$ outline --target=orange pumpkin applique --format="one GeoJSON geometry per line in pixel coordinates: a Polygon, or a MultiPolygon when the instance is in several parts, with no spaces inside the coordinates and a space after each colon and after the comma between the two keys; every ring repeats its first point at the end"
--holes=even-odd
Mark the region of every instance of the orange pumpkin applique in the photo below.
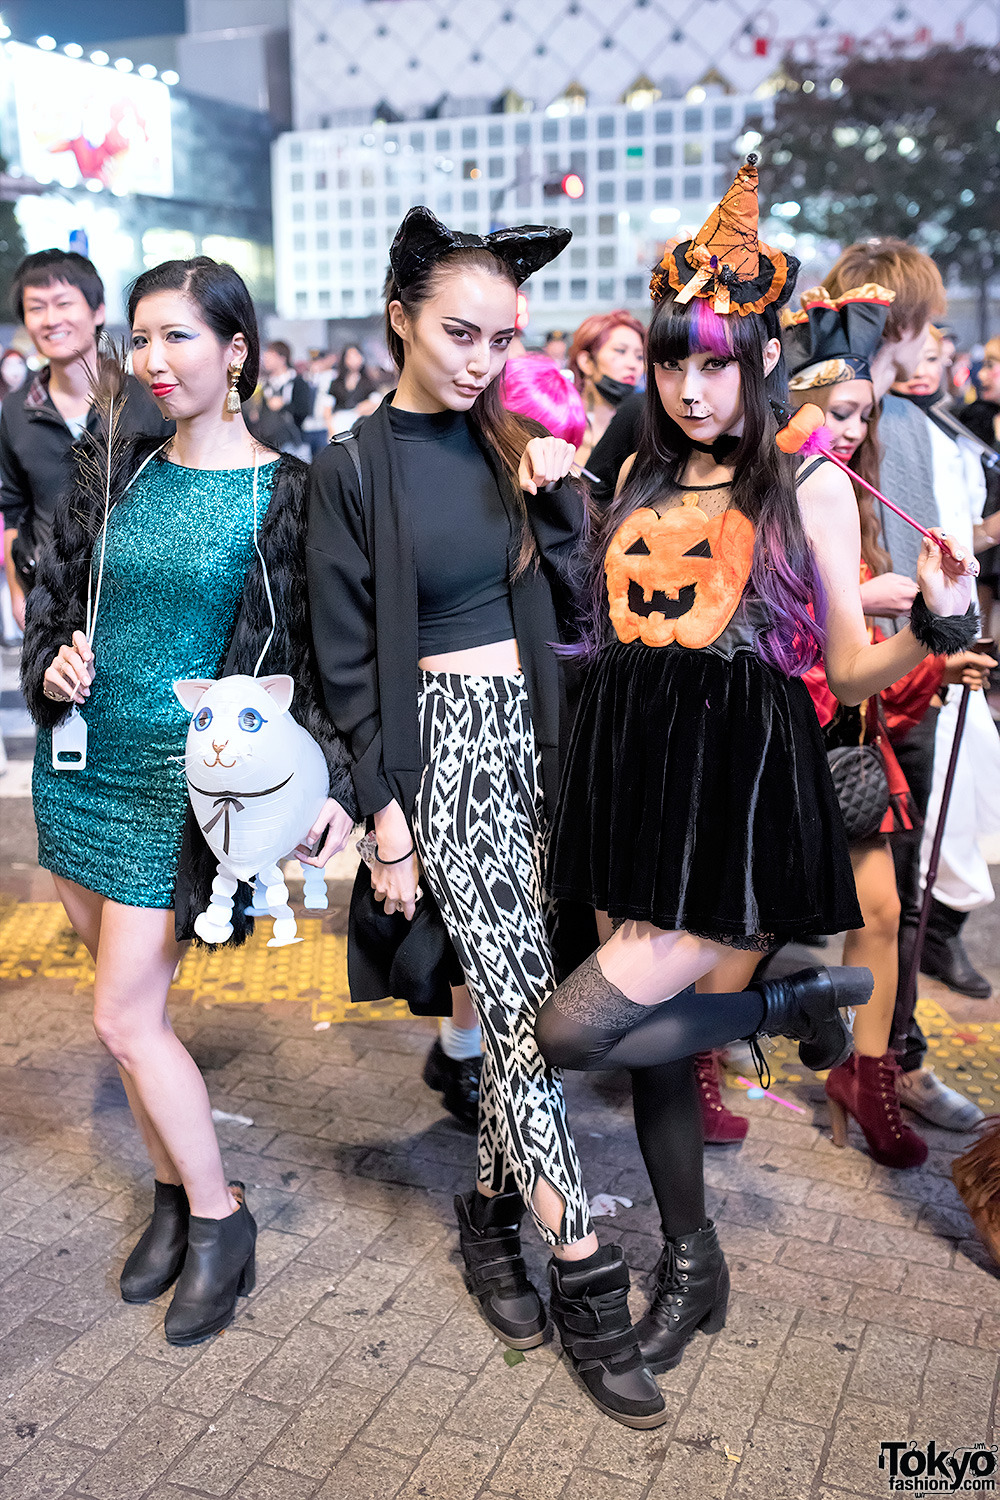
{"type": "Polygon", "coordinates": [[[750,574],[754,547],[754,525],[741,513],[731,509],[711,519],[697,506],[685,504],[659,515],[650,507],[639,508],[621,524],[608,550],[605,564],[611,623],[623,644],[639,640],[649,646],[662,646],[675,642],[692,650],[709,646],[732,620],[750,574]]]}

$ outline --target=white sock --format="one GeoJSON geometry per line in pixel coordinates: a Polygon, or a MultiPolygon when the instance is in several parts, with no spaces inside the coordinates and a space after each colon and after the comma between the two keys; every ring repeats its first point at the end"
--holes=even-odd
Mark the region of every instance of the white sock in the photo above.
{"type": "Polygon", "coordinates": [[[478,1024],[470,1028],[461,1028],[455,1025],[450,1017],[441,1017],[439,1021],[439,1037],[442,1049],[447,1057],[455,1061],[463,1061],[478,1057],[481,1051],[481,1032],[478,1024]]]}

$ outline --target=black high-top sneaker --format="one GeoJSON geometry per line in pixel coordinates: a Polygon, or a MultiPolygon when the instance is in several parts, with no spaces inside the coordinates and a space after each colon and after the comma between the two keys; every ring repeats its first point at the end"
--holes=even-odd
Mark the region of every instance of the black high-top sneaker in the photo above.
{"type": "Polygon", "coordinates": [[[543,1342],[547,1325],[547,1316],[540,1296],[528,1277],[521,1251],[520,1226],[526,1206],[518,1193],[507,1192],[488,1197],[475,1190],[456,1196],[454,1202],[460,1230],[460,1247],[465,1267],[465,1279],[468,1290],[478,1301],[485,1320],[501,1340],[511,1348],[521,1350],[538,1346],[543,1342]]]}

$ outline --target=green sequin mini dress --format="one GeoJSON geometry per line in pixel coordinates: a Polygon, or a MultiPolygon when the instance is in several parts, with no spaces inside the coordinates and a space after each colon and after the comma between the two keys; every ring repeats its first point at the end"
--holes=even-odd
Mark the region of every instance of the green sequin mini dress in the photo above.
{"type": "MultiPolygon", "coordinates": [[[[101,599],[94,640],[95,678],[82,712],[88,731],[86,767],[80,771],[52,769],[50,731],[39,730],[33,772],[33,794],[41,866],[92,891],[132,907],[172,908],[187,800],[184,752],[189,715],[172,691],[175,679],[215,678],[221,669],[254,552],[253,469],[197,470],[156,458],[144,469],[109,517],[101,599]]],[[[258,521],[262,522],[270,501],[275,463],[259,468],[258,521]]],[[[94,548],[95,585],[100,546],[94,548]]]]}

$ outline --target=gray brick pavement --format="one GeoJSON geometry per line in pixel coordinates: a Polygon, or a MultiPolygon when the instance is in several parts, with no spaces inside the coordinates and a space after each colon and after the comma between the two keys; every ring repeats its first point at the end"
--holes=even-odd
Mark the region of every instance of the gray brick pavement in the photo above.
{"type": "MultiPolygon", "coordinates": [[[[177,1027],[204,1068],[216,1104],[255,1122],[221,1127],[229,1172],[244,1179],[260,1228],[257,1289],[229,1331],[196,1350],[172,1350],[161,1338],[164,1306],[124,1307],[115,1278],[149,1207],[150,1179],[113,1069],[91,1034],[86,999],[45,980],[7,992],[0,1020],[0,1500],[575,1500],[854,1500],[888,1493],[876,1459],[882,1438],[974,1443],[991,1435],[1000,1355],[1000,1287],[947,1176],[959,1139],[928,1128],[932,1160],[918,1173],[886,1173],[859,1150],[834,1151],[818,1088],[798,1086],[806,1116],[742,1100],[754,1123],[742,1151],[708,1153],[709,1198],[732,1268],[734,1291],[728,1326],[711,1341],[698,1336],[680,1367],[662,1378],[671,1421],[656,1433],[632,1433],[599,1416],[550,1344],[510,1364],[464,1294],[449,1196],[472,1175],[473,1143],[454,1128],[418,1079],[431,1031],[425,1022],[353,1023],[315,1034],[301,1007],[181,1009],[177,1027]]],[[[656,1218],[631,1129],[626,1086],[615,1077],[569,1080],[571,1106],[590,1186],[635,1200],[605,1231],[622,1239],[635,1272],[634,1307],[643,1307],[642,1273],[657,1259],[656,1218]]],[[[543,1277],[544,1248],[528,1242],[529,1269],[543,1277]]]]}

